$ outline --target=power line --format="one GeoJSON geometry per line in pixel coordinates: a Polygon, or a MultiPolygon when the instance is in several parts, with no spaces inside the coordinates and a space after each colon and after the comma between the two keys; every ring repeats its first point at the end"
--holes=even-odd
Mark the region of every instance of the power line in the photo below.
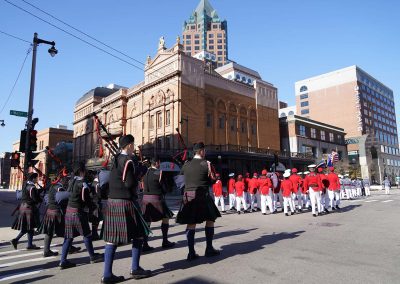
{"type": "Polygon", "coordinates": [[[4,34],[15,39],[31,44],[32,43],[28,41],[18,37],[5,32],[0,30],[0,33],[4,34]]]}
{"type": "Polygon", "coordinates": [[[0,109],[0,114],[2,113],[8,102],[11,96],[12,95],[16,85],[19,79],[24,66],[27,58],[29,54],[32,50],[32,47],[30,47],[27,51],[26,55],[23,61],[22,65],[20,69],[17,77],[9,94],[1,110],[0,109]]]}

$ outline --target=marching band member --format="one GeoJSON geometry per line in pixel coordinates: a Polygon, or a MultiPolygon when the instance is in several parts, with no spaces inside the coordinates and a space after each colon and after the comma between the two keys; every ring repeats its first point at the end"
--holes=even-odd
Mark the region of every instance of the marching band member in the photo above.
{"type": "Polygon", "coordinates": [[[294,213],[294,209],[292,199],[292,194],[294,190],[292,181],[289,179],[290,175],[290,171],[288,171],[283,174],[284,179],[281,183],[280,188],[282,192],[283,200],[283,210],[286,216],[289,216],[287,208],[289,205],[291,212],[292,216],[294,213]]]}
{"type": "Polygon", "coordinates": [[[260,179],[258,180],[259,190],[261,197],[261,210],[263,215],[266,215],[266,206],[268,205],[271,214],[275,213],[274,212],[272,200],[272,183],[269,177],[267,177],[267,170],[263,169],[265,170],[262,170],[260,179]]]}
{"type": "Polygon", "coordinates": [[[329,200],[327,201],[328,197],[329,199],[328,195],[327,190],[329,186],[329,182],[326,175],[325,174],[322,167],[319,167],[318,170],[318,174],[321,181],[322,186],[321,193],[321,201],[319,205],[321,208],[320,207],[320,212],[324,212],[327,214],[329,214],[329,212],[327,208],[329,205],[329,200]]]}
{"type": "Polygon", "coordinates": [[[214,195],[215,203],[218,209],[219,202],[221,204],[221,208],[223,213],[225,213],[225,205],[223,192],[223,188],[220,175],[219,173],[216,173],[216,180],[212,187],[214,195]]]}
{"type": "Polygon", "coordinates": [[[334,172],[334,167],[329,167],[330,172],[327,177],[327,178],[329,182],[328,194],[329,198],[329,205],[331,209],[332,210],[341,209],[339,208],[340,200],[340,190],[341,186],[340,184],[338,175],[334,172]]]}
{"type": "Polygon", "coordinates": [[[247,211],[247,204],[245,200],[245,186],[242,175],[240,175],[239,174],[238,179],[235,184],[236,201],[236,205],[237,213],[240,214],[241,212],[241,204],[243,204],[243,209],[244,209],[243,213],[246,213],[247,211]]]}
{"type": "Polygon", "coordinates": [[[230,173],[229,175],[228,188],[229,209],[230,210],[236,210],[235,205],[236,201],[235,190],[235,177],[234,179],[235,174],[234,173],[230,173]]]}
{"type": "MultiPolygon", "coordinates": [[[[250,195],[250,211],[258,211],[253,207],[255,207],[254,205],[256,201],[256,194],[258,191],[258,186],[259,188],[258,181],[258,174],[254,172],[253,176],[254,177],[250,179],[248,183],[248,191],[250,195]]],[[[257,202],[257,207],[260,207],[260,202],[257,202]]]]}
{"type": "Polygon", "coordinates": [[[308,166],[310,173],[305,177],[303,187],[307,190],[308,190],[309,195],[312,209],[312,213],[314,217],[317,217],[316,206],[317,206],[318,213],[321,213],[321,209],[320,204],[322,184],[320,178],[315,172],[316,165],[313,164],[308,166]]]}
{"type": "Polygon", "coordinates": [[[292,196],[293,208],[296,208],[294,202],[297,197],[298,205],[297,203],[298,206],[296,211],[298,212],[302,210],[303,204],[303,196],[301,187],[302,179],[297,173],[298,172],[296,168],[294,168],[291,170],[292,174],[289,179],[293,184],[293,192],[292,196]]]}

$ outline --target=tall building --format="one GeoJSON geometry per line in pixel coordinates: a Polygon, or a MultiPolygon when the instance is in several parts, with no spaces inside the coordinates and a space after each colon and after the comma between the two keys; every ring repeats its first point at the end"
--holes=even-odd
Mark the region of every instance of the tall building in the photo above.
{"type": "Polygon", "coordinates": [[[201,0],[196,9],[186,22],[184,22],[183,31],[183,41],[184,51],[191,56],[209,56],[211,60],[216,62],[217,68],[227,63],[228,59],[228,46],[227,25],[227,21],[220,19],[215,9],[213,8],[208,0],[201,0]]]}
{"type": "Polygon", "coordinates": [[[361,173],[363,177],[368,177],[377,182],[381,182],[386,174],[393,179],[399,175],[400,161],[394,99],[393,91],[388,87],[357,66],[351,66],[346,68],[296,82],[295,86],[297,113],[306,117],[343,128],[346,133],[346,141],[348,148],[350,161],[358,161],[361,167],[361,173]]]}

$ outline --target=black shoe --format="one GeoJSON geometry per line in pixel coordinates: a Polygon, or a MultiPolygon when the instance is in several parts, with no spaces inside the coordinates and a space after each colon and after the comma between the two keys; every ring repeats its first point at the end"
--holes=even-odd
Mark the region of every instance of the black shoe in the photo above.
{"type": "Polygon", "coordinates": [[[261,209],[259,208],[257,208],[256,211],[261,211],[261,209]]]}
{"type": "Polygon", "coordinates": [[[62,263],[60,262],[59,266],[60,270],[71,268],[76,267],[76,264],[68,261],[67,259],[66,261],[62,263]]]}
{"type": "Polygon", "coordinates": [[[285,213],[285,216],[289,216],[289,214],[287,213],[285,213]]]}
{"type": "Polygon", "coordinates": [[[208,248],[210,249],[206,249],[205,253],[205,257],[211,257],[220,255],[220,251],[213,248],[208,248]]]}
{"type": "Polygon", "coordinates": [[[154,247],[152,247],[148,245],[143,245],[142,252],[148,252],[154,250],[154,247]]]}
{"type": "Polygon", "coordinates": [[[101,279],[101,283],[108,284],[117,283],[121,282],[125,280],[124,276],[117,276],[113,275],[110,277],[105,277],[107,278],[103,277],[101,279]]]}
{"type": "Polygon", "coordinates": [[[28,247],[27,246],[27,250],[37,250],[41,249],[41,248],[33,244],[32,246],[28,247]]]}
{"type": "Polygon", "coordinates": [[[266,213],[262,213],[262,215],[268,215],[266,213]]]}
{"type": "Polygon", "coordinates": [[[328,209],[326,209],[323,211],[327,214],[329,214],[330,213],[328,209]]]}
{"type": "Polygon", "coordinates": [[[336,210],[336,208],[334,207],[332,207],[332,210],[336,210]]]}
{"type": "Polygon", "coordinates": [[[104,259],[104,255],[99,253],[95,253],[94,255],[90,257],[90,263],[98,263],[103,261],[104,259]]]}
{"type": "Polygon", "coordinates": [[[79,247],[71,246],[69,250],[69,254],[72,254],[80,252],[81,248],[79,247]]]}
{"type": "Polygon", "coordinates": [[[175,242],[171,242],[167,240],[165,243],[163,240],[162,247],[162,248],[167,249],[165,248],[170,248],[174,246],[175,246],[176,243],[175,242]]]}
{"type": "Polygon", "coordinates": [[[340,208],[337,204],[336,209],[339,210],[340,210],[340,208]]]}
{"type": "Polygon", "coordinates": [[[240,211],[236,211],[238,212],[236,213],[240,215],[242,213],[240,211]]]}
{"type": "Polygon", "coordinates": [[[10,242],[10,243],[13,247],[16,251],[17,249],[18,241],[16,239],[12,239],[10,242]]]}
{"type": "Polygon", "coordinates": [[[100,236],[96,233],[97,234],[92,234],[92,241],[95,241],[100,240],[100,236]]]}
{"type": "Polygon", "coordinates": [[[222,210],[222,213],[226,213],[225,209],[223,212],[222,210]]]}
{"type": "Polygon", "coordinates": [[[237,208],[233,207],[231,208],[230,209],[230,210],[235,211],[237,210],[235,209],[237,208]]]}
{"type": "Polygon", "coordinates": [[[313,214],[313,217],[317,217],[317,215],[315,214],[313,214]]]}
{"type": "Polygon", "coordinates": [[[193,254],[189,253],[187,257],[187,261],[192,261],[200,257],[199,256],[199,255],[195,253],[193,254]]]}
{"type": "Polygon", "coordinates": [[[50,250],[48,251],[43,253],[43,257],[48,257],[57,256],[58,254],[58,252],[55,252],[50,250]]]}
{"type": "Polygon", "coordinates": [[[130,273],[134,279],[141,279],[146,278],[151,276],[151,271],[149,270],[144,270],[144,269],[140,267],[136,270],[131,270],[130,273]]]}

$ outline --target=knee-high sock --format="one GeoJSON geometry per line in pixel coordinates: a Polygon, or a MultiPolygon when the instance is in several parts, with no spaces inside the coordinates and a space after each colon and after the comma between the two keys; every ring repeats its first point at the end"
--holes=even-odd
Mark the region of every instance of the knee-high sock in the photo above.
{"type": "Polygon", "coordinates": [[[52,240],[52,236],[46,234],[44,240],[44,253],[48,253],[50,250],[50,245],[52,240]]]}
{"type": "Polygon", "coordinates": [[[74,238],[65,238],[64,241],[62,248],[62,253],[60,262],[63,263],[67,260],[67,256],[69,251],[70,246],[72,245],[73,239],[74,238]]]}
{"type": "Polygon", "coordinates": [[[85,237],[83,238],[85,246],[88,252],[91,257],[94,255],[94,250],[92,241],[92,237],[85,237]]]}
{"type": "Polygon", "coordinates": [[[195,237],[195,230],[193,229],[187,229],[186,231],[187,243],[189,251],[189,254],[195,254],[194,243],[195,245],[194,235],[195,237]]]}
{"type": "Polygon", "coordinates": [[[161,225],[161,229],[163,238],[163,242],[167,242],[168,240],[168,236],[169,224],[167,223],[162,223],[161,225]]]}
{"type": "Polygon", "coordinates": [[[213,247],[212,243],[213,241],[214,231],[214,227],[205,227],[206,243],[206,248],[208,249],[212,249],[213,247]]]}
{"type": "Polygon", "coordinates": [[[112,270],[113,262],[115,255],[115,254],[117,247],[116,245],[108,244],[105,245],[104,258],[104,272],[103,276],[104,278],[108,278],[112,276],[112,270]]]}
{"type": "Polygon", "coordinates": [[[133,239],[132,244],[132,263],[131,270],[133,271],[139,269],[139,265],[141,253],[143,245],[143,239],[133,239]]]}
{"type": "Polygon", "coordinates": [[[20,232],[15,239],[17,242],[27,233],[25,230],[21,230],[20,232]]]}
{"type": "Polygon", "coordinates": [[[28,232],[27,230],[27,236],[28,242],[27,246],[30,247],[34,246],[33,245],[33,238],[34,232],[33,230],[29,230],[28,232]]]}

